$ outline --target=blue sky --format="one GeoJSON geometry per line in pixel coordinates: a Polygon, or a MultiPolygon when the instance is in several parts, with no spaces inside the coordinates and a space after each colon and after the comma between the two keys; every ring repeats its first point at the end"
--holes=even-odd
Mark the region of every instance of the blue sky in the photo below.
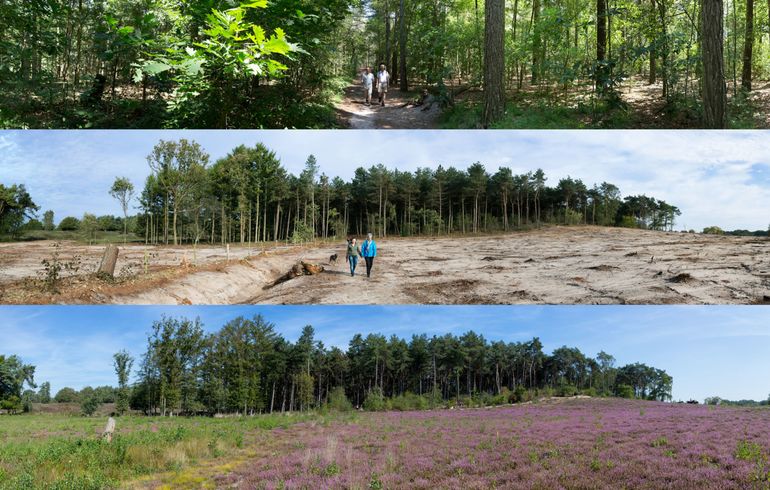
{"type": "Polygon", "coordinates": [[[765,399],[770,391],[770,331],[767,327],[768,307],[752,306],[371,306],[44,306],[2,306],[0,310],[0,354],[19,354],[24,361],[37,366],[36,381],[51,381],[54,392],[64,386],[82,387],[115,383],[111,355],[124,347],[137,358],[143,354],[152,322],[163,315],[201,318],[207,331],[214,331],[231,318],[261,314],[287,339],[295,341],[304,325],[313,324],[318,339],[327,345],[345,348],[353,334],[376,332],[408,338],[414,333],[441,334],[449,332],[460,334],[470,329],[480,332],[489,340],[517,341],[540,337],[547,352],[563,345],[575,346],[591,357],[603,350],[615,356],[619,365],[636,362],[643,362],[666,370],[674,377],[673,399],[703,399],[714,394],[731,399],[765,399]]]}
{"type": "Polygon", "coordinates": [[[569,175],[590,184],[608,181],[618,185],[624,194],[648,194],[679,206],[682,211],[676,229],[701,229],[712,224],[727,229],[767,229],[769,219],[766,212],[770,207],[770,131],[554,131],[300,131],[191,131],[47,131],[5,131],[0,134],[0,183],[25,183],[42,209],[55,209],[57,221],[67,215],[81,216],[86,211],[102,214],[121,214],[120,208],[107,192],[116,175],[127,176],[141,189],[149,170],[145,158],[159,139],[176,139],[184,137],[198,141],[211,155],[214,162],[238,144],[251,145],[262,142],[275,151],[289,171],[299,173],[309,153],[316,154],[322,171],[332,176],[351,177],[356,167],[381,163],[391,168],[413,170],[421,166],[453,165],[461,169],[479,160],[493,173],[501,166],[508,166],[519,173],[541,167],[546,171],[550,186],[569,175]]]}

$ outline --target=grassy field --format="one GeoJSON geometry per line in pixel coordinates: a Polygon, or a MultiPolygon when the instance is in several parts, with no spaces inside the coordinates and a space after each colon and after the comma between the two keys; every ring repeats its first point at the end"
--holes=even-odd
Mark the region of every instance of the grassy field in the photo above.
{"type": "Polygon", "coordinates": [[[50,488],[55,489],[90,489],[113,488],[135,482],[142,487],[142,477],[169,472],[180,472],[189,467],[219,460],[233,460],[235,456],[256,434],[310,420],[317,422],[326,420],[320,415],[269,415],[241,418],[193,418],[175,417],[169,418],[132,416],[118,417],[116,435],[111,443],[102,442],[100,435],[106,422],[106,416],[90,418],[65,414],[37,414],[0,417],[0,489],[50,488]]]}
{"type": "Polygon", "coordinates": [[[80,231],[67,231],[55,230],[51,231],[37,230],[24,232],[21,236],[15,238],[5,235],[0,235],[0,242],[17,242],[47,240],[58,241],[73,241],[84,244],[106,244],[110,243],[121,244],[125,241],[129,243],[144,243],[144,238],[131,233],[124,237],[123,232],[109,231],[97,231],[91,239],[86,238],[80,231]]]}
{"type": "Polygon", "coordinates": [[[273,488],[424,488],[576,488],[713,489],[770,488],[770,416],[767,408],[740,408],[595,398],[551,398],[529,403],[494,408],[339,414],[271,415],[243,418],[193,418],[119,417],[117,434],[111,445],[98,440],[105,419],[60,415],[29,415],[0,417],[0,488],[273,488]]]}

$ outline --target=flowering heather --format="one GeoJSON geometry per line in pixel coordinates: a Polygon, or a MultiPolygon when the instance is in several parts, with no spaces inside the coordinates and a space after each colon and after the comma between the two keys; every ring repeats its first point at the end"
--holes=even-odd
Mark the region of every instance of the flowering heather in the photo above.
{"type": "Polygon", "coordinates": [[[556,399],[500,408],[409,412],[363,413],[353,421],[336,421],[324,425],[308,422],[257,434],[255,457],[224,476],[216,477],[216,485],[242,488],[291,489],[342,488],[461,488],[465,489],[516,488],[550,489],[559,488],[608,488],[695,489],[770,488],[770,410],[607,399],[556,399]]]}

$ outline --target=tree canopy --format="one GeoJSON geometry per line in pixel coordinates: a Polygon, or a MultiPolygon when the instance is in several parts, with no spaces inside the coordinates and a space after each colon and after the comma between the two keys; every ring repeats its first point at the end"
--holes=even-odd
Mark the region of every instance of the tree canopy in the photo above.
{"type": "Polygon", "coordinates": [[[154,323],[138,371],[138,380],[133,389],[132,406],[148,413],[162,414],[177,413],[253,413],[312,409],[324,405],[336,388],[341,388],[354,405],[363,406],[369,397],[400,397],[409,393],[441,400],[467,401],[475,397],[527,390],[548,389],[567,395],[582,391],[605,396],[622,396],[661,401],[670,400],[673,380],[665,371],[639,363],[618,367],[611,355],[601,351],[594,359],[577,349],[564,346],[547,355],[538,337],[527,341],[507,342],[487,339],[472,329],[459,336],[415,334],[409,339],[375,333],[353,335],[346,350],[326,346],[316,338],[313,326],[306,326],[295,342],[287,341],[261,314],[251,318],[239,317],[229,321],[216,331],[206,334],[199,319],[164,317],[154,323]]]}
{"type": "Polygon", "coordinates": [[[35,366],[25,364],[17,355],[0,355],[0,409],[15,412],[21,411],[23,407],[22,398],[25,386],[29,388],[35,388],[34,376],[35,366]]]}
{"type": "Polygon", "coordinates": [[[350,181],[327,175],[313,155],[309,156],[304,170],[298,176],[287,172],[274,152],[260,142],[252,147],[240,146],[209,166],[209,155],[199,147],[181,166],[173,166],[166,150],[169,146],[194,147],[194,143],[182,139],[178,143],[161,141],[148,158],[152,173],[147,179],[140,200],[142,210],[138,216],[136,233],[153,243],[199,242],[246,243],[271,240],[308,241],[316,237],[325,238],[372,232],[378,236],[494,232],[551,224],[588,224],[635,227],[658,230],[672,230],[680,210],[674,205],[647,195],[622,196],[618,187],[606,182],[589,186],[580,179],[567,176],[548,187],[546,174],[540,169],[516,175],[506,166],[491,174],[479,161],[464,170],[440,165],[435,168],[422,167],[413,172],[390,169],[381,164],[356,169],[350,181]]]}

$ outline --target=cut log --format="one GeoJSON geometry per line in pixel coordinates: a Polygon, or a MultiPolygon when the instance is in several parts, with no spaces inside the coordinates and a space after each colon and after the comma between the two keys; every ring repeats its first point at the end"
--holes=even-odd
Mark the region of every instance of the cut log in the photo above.
{"type": "Polygon", "coordinates": [[[106,275],[110,277],[114,277],[114,274],[118,257],[119,248],[112,244],[109,244],[106,248],[99,267],[98,272],[99,275],[106,275]]]}
{"type": "Polygon", "coordinates": [[[271,284],[263,288],[268,289],[282,283],[295,278],[306,275],[314,275],[322,273],[325,269],[322,265],[311,263],[304,260],[294,264],[288,272],[277,279],[271,284]]]}
{"type": "Polygon", "coordinates": [[[310,263],[303,261],[301,263],[305,275],[313,275],[321,273],[324,271],[324,267],[322,265],[310,263]]]}
{"type": "Polygon", "coordinates": [[[114,417],[109,417],[103,432],[102,433],[102,437],[106,442],[111,443],[113,435],[116,427],[116,423],[114,417]]]}

